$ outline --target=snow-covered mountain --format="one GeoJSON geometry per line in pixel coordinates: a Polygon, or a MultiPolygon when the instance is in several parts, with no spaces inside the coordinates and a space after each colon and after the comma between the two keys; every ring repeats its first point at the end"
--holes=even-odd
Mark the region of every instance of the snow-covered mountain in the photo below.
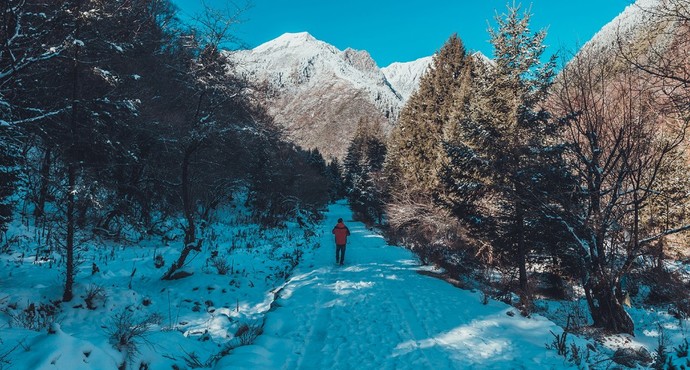
{"type": "MultiPolygon", "coordinates": [[[[629,5],[616,17],[603,27],[580,49],[580,53],[603,53],[603,58],[610,53],[619,51],[619,42],[630,45],[639,43],[643,39],[645,45],[654,45],[655,48],[670,46],[671,36],[675,33],[672,28],[676,26],[672,23],[668,23],[661,25],[653,20],[658,8],[661,4],[661,0],[638,0],[629,5]]],[[[639,53],[644,50],[638,50],[639,53]]]]}
{"type": "Polygon", "coordinates": [[[341,50],[305,33],[287,33],[253,49],[233,52],[230,55],[237,71],[264,87],[267,107],[278,123],[284,125],[295,141],[306,148],[318,148],[324,156],[342,158],[360,120],[380,123],[386,133],[392,128],[406,100],[415,88],[424,67],[424,58],[417,61],[389,67],[386,72],[392,71],[392,82],[371,57],[368,52],[351,49],[341,50]]]}
{"type": "Polygon", "coordinates": [[[428,56],[409,62],[395,62],[386,67],[382,68],[382,71],[395,90],[402,96],[405,101],[414,93],[419,85],[420,78],[428,68],[432,61],[432,56],[428,56]]]}

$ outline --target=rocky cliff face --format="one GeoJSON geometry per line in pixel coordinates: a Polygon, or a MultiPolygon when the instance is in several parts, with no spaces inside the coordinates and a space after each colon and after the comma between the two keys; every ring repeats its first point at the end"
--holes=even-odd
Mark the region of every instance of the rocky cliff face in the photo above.
{"type": "Polygon", "coordinates": [[[426,59],[407,64],[397,63],[390,69],[381,70],[368,52],[349,49],[342,51],[306,33],[294,33],[283,35],[253,49],[234,52],[230,54],[236,70],[264,88],[267,107],[278,123],[287,128],[289,134],[297,143],[306,148],[318,148],[325,157],[343,157],[359,121],[364,120],[381,124],[385,132],[389,131],[395,123],[406,100],[415,88],[426,59]],[[385,73],[396,70],[390,81],[385,73]]]}

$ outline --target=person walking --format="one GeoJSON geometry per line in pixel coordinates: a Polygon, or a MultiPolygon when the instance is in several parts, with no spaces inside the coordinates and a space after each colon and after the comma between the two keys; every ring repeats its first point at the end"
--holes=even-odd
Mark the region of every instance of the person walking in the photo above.
{"type": "Polygon", "coordinates": [[[344,263],[345,250],[346,250],[347,237],[350,235],[350,231],[344,223],[342,218],[339,218],[337,223],[331,232],[335,235],[336,253],[336,264],[343,265],[344,263]]]}

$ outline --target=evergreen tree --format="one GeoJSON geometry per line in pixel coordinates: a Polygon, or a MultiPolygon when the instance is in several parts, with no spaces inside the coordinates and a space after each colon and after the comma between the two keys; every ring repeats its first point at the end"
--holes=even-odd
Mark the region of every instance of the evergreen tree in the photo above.
{"type": "Polygon", "coordinates": [[[386,147],[383,141],[383,135],[379,126],[365,121],[360,121],[355,134],[348,148],[344,163],[344,184],[351,206],[356,213],[367,221],[375,221],[382,222],[384,196],[382,187],[381,174],[386,154],[386,147]]]}
{"type": "Polygon", "coordinates": [[[445,156],[441,143],[444,139],[444,134],[453,115],[456,104],[453,98],[456,91],[461,90],[468,84],[468,72],[471,68],[471,59],[468,55],[461,40],[456,35],[452,35],[439,51],[435,54],[428,70],[421,78],[418,90],[413,94],[403,109],[398,123],[391,135],[389,154],[386,167],[391,183],[391,192],[398,193],[404,191],[425,196],[439,192],[439,175],[445,156]]]}
{"type": "Polygon", "coordinates": [[[340,162],[337,158],[332,158],[327,167],[327,172],[326,176],[331,186],[329,190],[329,197],[331,201],[339,199],[345,196],[345,190],[343,180],[343,173],[340,162]]]}
{"type": "Polygon", "coordinates": [[[44,101],[37,104],[29,98],[35,93],[36,71],[48,65],[66,51],[72,38],[70,28],[65,26],[69,2],[46,2],[31,0],[4,0],[0,6],[0,123],[11,124],[37,122],[57,114],[67,108],[66,106],[46,106],[44,101]]]}
{"type": "Polygon", "coordinates": [[[456,98],[460,91],[467,91],[470,87],[474,62],[472,57],[467,53],[462,42],[456,35],[452,35],[439,51],[434,55],[431,65],[421,78],[419,87],[403,108],[398,124],[393,131],[388,142],[388,153],[383,170],[386,180],[386,214],[397,238],[416,252],[424,263],[434,260],[443,263],[436,258],[443,249],[455,249],[463,246],[456,237],[459,233],[457,223],[448,220],[447,211],[438,205],[438,200],[443,197],[444,189],[439,180],[444,165],[449,160],[443,146],[453,132],[452,124],[464,103],[456,98]]]}
{"type": "Polygon", "coordinates": [[[509,7],[507,14],[496,19],[499,28],[490,30],[494,53],[492,62],[477,66],[472,94],[464,93],[457,101],[465,101],[445,147],[450,160],[441,177],[449,193],[445,199],[453,213],[468,225],[477,239],[492,246],[503,262],[518,267],[520,292],[527,293],[527,257],[531,249],[540,241],[539,232],[544,226],[536,202],[555,184],[563,184],[558,180],[567,178],[567,172],[559,170],[559,150],[555,140],[555,127],[550,122],[550,114],[541,108],[554,75],[554,58],[543,64],[539,62],[544,50],[544,30],[531,35],[529,28],[530,14],[520,12],[519,7],[509,7]]]}

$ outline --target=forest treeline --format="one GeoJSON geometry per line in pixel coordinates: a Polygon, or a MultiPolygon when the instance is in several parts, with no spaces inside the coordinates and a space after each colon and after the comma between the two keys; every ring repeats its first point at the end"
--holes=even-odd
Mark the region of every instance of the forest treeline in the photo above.
{"type": "Polygon", "coordinates": [[[686,135],[690,119],[687,55],[689,50],[687,1],[669,1],[654,9],[645,9],[665,32],[628,40],[620,33],[610,48],[586,47],[573,56],[557,74],[557,57],[545,58],[545,31],[533,32],[529,29],[530,14],[514,6],[496,19],[496,27],[489,31],[494,51],[493,60],[467,51],[459,37],[453,35],[435,55],[416,92],[408,101],[389,139],[363,121],[344,161],[346,192],[358,217],[387,226],[391,238],[415,251],[423,261],[441,265],[455,277],[479,275],[489,293],[519,306],[528,315],[536,293],[567,298],[569,286],[583,289],[594,326],[614,332],[633,334],[634,324],[623,305],[638,293],[641,284],[653,286],[647,300],[673,304],[678,315],[690,315],[690,301],[684,284],[665,268],[664,261],[677,252],[687,252],[688,207],[690,186],[686,135]],[[509,292],[515,292],[519,298],[513,302],[509,292]]]}
{"type": "Polygon", "coordinates": [[[273,227],[288,219],[308,221],[332,198],[332,182],[338,178],[317,151],[306,151],[290,143],[255,97],[259,89],[236,73],[221,46],[231,41],[237,15],[210,11],[200,15],[192,29],[178,20],[174,5],[168,0],[61,1],[7,0],[0,5],[0,226],[5,231],[13,216],[41,230],[41,245],[63,254],[66,262],[64,301],[72,300],[76,256],[82,240],[95,234],[110,238],[163,234],[170,223],[184,230],[184,247],[179,258],[170,265],[162,278],[173,278],[190,253],[201,248],[200,228],[213,210],[225,204],[237,193],[247,194],[247,206],[254,210],[255,221],[273,227]]]}

